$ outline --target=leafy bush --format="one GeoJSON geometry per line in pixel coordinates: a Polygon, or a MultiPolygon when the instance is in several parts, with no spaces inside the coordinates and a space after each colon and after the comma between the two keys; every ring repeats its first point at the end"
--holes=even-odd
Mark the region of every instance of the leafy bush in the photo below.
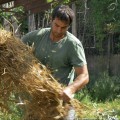
{"type": "Polygon", "coordinates": [[[110,77],[105,71],[104,73],[100,74],[97,78],[96,80],[90,80],[95,82],[92,82],[92,85],[90,85],[88,91],[89,89],[89,93],[92,99],[98,101],[102,101],[111,100],[115,98],[119,95],[120,91],[119,84],[120,80],[119,82],[119,77],[117,76],[110,77]]]}

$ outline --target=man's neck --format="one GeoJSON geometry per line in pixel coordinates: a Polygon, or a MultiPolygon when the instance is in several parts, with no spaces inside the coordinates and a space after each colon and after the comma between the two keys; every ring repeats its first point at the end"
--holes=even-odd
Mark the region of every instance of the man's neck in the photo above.
{"type": "Polygon", "coordinates": [[[57,42],[64,38],[66,36],[64,35],[60,37],[56,37],[52,35],[54,34],[50,33],[50,38],[52,42],[57,42]]]}

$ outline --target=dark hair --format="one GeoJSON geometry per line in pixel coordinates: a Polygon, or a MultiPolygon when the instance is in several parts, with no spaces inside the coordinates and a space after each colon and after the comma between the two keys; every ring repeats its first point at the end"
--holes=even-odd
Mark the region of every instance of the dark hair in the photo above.
{"type": "Polygon", "coordinates": [[[56,17],[60,19],[61,20],[68,22],[70,23],[68,24],[71,24],[73,20],[74,14],[73,10],[68,6],[64,5],[59,5],[61,6],[58,6],[53,10],[52,15],[52,19],[53,21],[56,17]]]}

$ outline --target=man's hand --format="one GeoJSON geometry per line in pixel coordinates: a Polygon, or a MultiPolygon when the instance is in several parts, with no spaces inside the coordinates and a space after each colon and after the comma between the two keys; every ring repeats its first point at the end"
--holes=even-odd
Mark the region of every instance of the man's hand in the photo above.
{"type": "Polygon", "coordinates": [[[63,101],[68,103],[74,96],[74,92],[69,86],[67,87],[62,91],[61,92],[60,94],[61,98],[63,101]]]}

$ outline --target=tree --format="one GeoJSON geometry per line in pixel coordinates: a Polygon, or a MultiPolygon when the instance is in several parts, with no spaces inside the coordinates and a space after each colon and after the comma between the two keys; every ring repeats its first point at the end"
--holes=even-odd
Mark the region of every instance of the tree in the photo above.
{"type": "Polygon", "coordinates": [[[96,39],[98,43],[98,45],[99,49],[101,45],[102,48],[102,42],[106,39],[108,38],[106,36],[112,34],[114,35],[115,34],[118,32],[120,32],[119,26],[120,24],[120,1],[114,0],[107,0],[103,1],[95,0],[91,0],[89,3],[91,10],[91,18],[93,21],[95,28],[96,35],[96,39]]]}

